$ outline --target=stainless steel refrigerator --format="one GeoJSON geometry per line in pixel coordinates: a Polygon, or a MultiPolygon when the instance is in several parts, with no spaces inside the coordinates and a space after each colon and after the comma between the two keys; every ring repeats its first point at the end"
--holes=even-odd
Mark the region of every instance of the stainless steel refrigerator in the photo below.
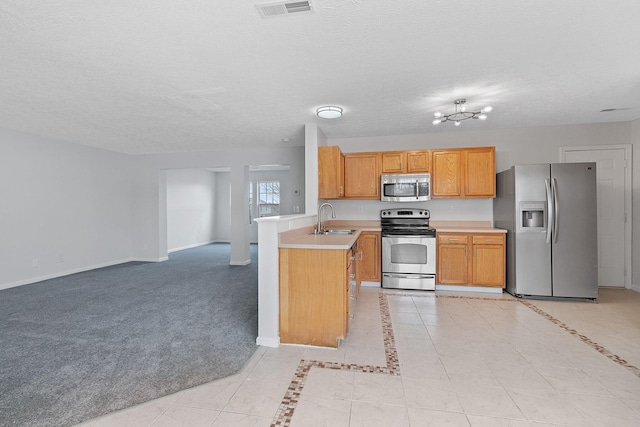
{"type": "Polygon", "coordinates": [[[496,178],[497,194],[494,200],[494,222],[496,227],[507,229],[507,292],[519,297],[534,296],[598,299],[597,208],[596,183],[596,163],[564,163],[551,164],[516,165],[505,171],[498,173],[496,178]]]}

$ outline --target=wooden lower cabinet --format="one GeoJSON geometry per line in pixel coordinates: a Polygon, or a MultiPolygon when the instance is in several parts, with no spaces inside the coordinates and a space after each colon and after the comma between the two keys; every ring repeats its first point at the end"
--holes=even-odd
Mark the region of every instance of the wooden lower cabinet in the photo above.
{"type": "Polygon", "coordinates": [[[332,347],[337,347],[340,341],[347,338],[350,310],[349,304],[351,288],[351,274],[356,274],[351,268],[352,250],[291,249],[287,248],[279,248],[279,264],[280,339],[282,343],[290,343],[332,347]]]}
{"type": "Polygon", "coordinates": [[[496,287],[505,288],[505,277],[506,260],[505,243],[506,234],[502,233],[480,233],[476,234],[462,233],[437,233],[437,264],[436,281],[440,284],[467,286],[496,287]]]}
{"type": "Polygon", "coordinates": [[[372,232],[362,231],[358,241],[358,247],[360,254],[358,265],[360,279],[365,281],[380,282],[381,280],[381,232],[372,232]]]}

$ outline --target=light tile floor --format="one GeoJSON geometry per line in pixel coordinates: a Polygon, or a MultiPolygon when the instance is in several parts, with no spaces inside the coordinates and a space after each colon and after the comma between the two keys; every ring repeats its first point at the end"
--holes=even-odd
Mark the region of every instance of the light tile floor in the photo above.
{"type": "Polygon", "coordinates": [[[82,427],[247,426],[474,426],[640,426],[640,293],[627,290],[603,289],[598,304],[583,302],[528,300],[519,301],[506,294],[435,292],[405,292],[363,288],[357,303],[356,314],[348,338],[339,349],[283,346],[277,349],[259,348],[241,372],[231,377],[179,392],[154,401],[83,423],[82,427]]]}

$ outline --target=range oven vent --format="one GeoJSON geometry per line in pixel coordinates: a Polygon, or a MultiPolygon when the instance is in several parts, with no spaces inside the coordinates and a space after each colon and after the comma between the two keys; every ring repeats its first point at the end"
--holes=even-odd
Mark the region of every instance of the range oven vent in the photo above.
{"type": "Polygon", "coordinates": [[[310,1],[305,1],[281,2],[257,5],[256,7],[263,18],[265,18],[303,12],[312,12],[312,7],[310,1]]]}

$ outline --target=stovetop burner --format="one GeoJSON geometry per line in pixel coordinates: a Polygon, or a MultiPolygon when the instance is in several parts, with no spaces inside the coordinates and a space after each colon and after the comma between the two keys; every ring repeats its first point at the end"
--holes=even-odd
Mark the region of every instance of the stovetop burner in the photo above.
{"type": "Polygon", "coordinates": [[[423,209],[412,209],[401,208],[397,209],[390,209],[382,210],[380,214],[381,220],[382,236],[401,235],[424,236],[435,237],[436,230],[429,226],[430,211],[423,209]]]}

